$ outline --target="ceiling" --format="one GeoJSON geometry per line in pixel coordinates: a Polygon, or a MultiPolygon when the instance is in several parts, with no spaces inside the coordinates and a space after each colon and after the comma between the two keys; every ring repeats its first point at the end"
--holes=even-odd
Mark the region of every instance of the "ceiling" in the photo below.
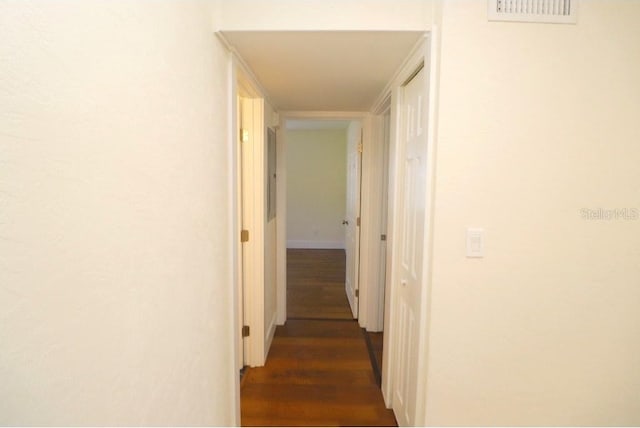
{"type": "Polygon", "coordinates": [[[252,32],[223,32],[224,37],[254,73],[274,108],[281,111],[368,111],[415,45],[423,33],[413,31],[399,32],[395,31],[373,32],[369,31],[341,32],[256,31],[252,32]]]}

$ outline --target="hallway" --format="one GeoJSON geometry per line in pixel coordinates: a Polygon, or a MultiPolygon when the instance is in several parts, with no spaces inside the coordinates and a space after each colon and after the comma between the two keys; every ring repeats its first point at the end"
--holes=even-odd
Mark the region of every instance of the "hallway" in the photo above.
{"type": "Polygon", "coordinates": [[[344,291],[344,265],[344,252],[340,250],[288,250],[288,277],[290,296],[293,288],[298,290],[297,304],[289,307],[297,309],[298,318],[290,317],[284,326],[278,326],[265,367],[247,369],[241,383],[241,421],[244,426],[397,426],[392,411],[385,408],[380,389],[377,385],[363,329],[351,317],[344,291]]]}

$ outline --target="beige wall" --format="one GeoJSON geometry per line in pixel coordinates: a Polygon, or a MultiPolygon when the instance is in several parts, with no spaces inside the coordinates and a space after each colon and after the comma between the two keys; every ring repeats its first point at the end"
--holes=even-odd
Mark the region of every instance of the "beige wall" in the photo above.
{"type": "Polygon", "coordinates": [[[344,227],[341,222],[345,217],[346,189],[346,130],[342,129],[336,130],[327,129],[323,130],[286,130],[287,176],[287,246],[295,248],[344,248],[344,227]]]}
{"type": "Polygon", "coordinates": [[[0,425],[228,425],[234,423],[232,317],[229,238],[226,65],[228,58],[211,34],[211,13],[204,2],[1,2],[0,7],[0,215],[0,425]]]}
{"type": "MultiPolygon", "coordinates": [[[[209,12],[199,4],[182,2],[144,3],[98,3],[0,3],[0,58],[6,58],[0,73],[0,425],[188,425],[233,423],[232,317],[227,180],[225,55],[209,34],[209,12]]],[[[638,221],[584,221],[581,208],[637,208],[640,200],[638,154],[640,3],[629,1],[582,1],[577,26],[487,23],[485,1],[445,1],[442,12],[442,56],[427,413],[429,424],[639,425],[637,360],[640,350],[638,221]],[[464,258],[464,228],[482,226],[487,232],[486,258],[474,261],[464,258]]],[[[398,9],[396,1],[353,3],[360,8],[336,15],[336,3],[318,0],[313,15],[291,3],[290,13],[260,0],[218,2],[218,29],[426,29],[432,18],[428,1],[398,9]],[[251,20],[239,12],[250,5],[251,20]]]]}
{"type": "Polygon", "coordinates": [[[275,1],[255,0],[221,0],[219,10],[222,17],[217,24],[220,30],[230,31],[249,30],[275,31],[306,30],[340,31],[369,30],[397,30],[406,31],[423,30],[432,22],[432,5],[436,2],[429,0],[306,0],[279,0],[275,1]]]}
{"type": "Polygon", "coordinates": [[[581,209],[640,208],[640,84],[640,1],[581,1],[578,25],[488,23],[486,2],[470,1],[444,2],[443,19],[433,275],[426,417],[430,425],[640,425],[640,310],[640,245],[640,220],[583,220],[581,209]],[[486,229],[486,258],[465,259],[465,228],[474,226],[486,229]]]}

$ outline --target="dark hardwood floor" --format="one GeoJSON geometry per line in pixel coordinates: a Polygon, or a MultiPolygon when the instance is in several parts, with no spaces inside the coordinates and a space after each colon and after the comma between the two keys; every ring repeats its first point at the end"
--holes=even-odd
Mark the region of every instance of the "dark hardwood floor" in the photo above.
{"type": "Polygon", "coordinates": [[[345,292],[345,250],[321,249],[287,249],[287,318],[340,319],[353,319],[345,292]]]}
{"type": "Polygon", "coordinates": [[[344,291],[344,253],[331,250],[317,250],[317,258],[313,257],[315,250],[288,250],[288,281],[294,285],[288,289],[288,299],[293,288],[298,294],[288,305],[289,318],[285,325],[278,327],[264,367],[246,369],[241,384],[241,421],[243,426],[397,426],[393,412],[385,408],[381,392],[376,382],[364,331],[352,317],[344,291]],[[303,292],[305,283],[314,291],[303,292]],[[293,319],[292,311],[299,319],[293,319]]]}

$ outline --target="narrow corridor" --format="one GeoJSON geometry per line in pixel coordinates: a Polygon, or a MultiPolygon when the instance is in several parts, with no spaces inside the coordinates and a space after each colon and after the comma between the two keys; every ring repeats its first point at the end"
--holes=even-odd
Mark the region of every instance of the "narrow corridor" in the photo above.
{"type": "Polygon", "coordinates": [[[344,290],[344,252],[340,250],[288,250],[288,298],[295,297],[289,303],[290,308],[297,307],[296,318],[290,317],[284,326],[278,326],[265,367],[247,369],[241,383],[241,420],[243,426],[397,426],[392,410],[386,409],[375,376],[363,329],[351,317],[344,290]]]}

